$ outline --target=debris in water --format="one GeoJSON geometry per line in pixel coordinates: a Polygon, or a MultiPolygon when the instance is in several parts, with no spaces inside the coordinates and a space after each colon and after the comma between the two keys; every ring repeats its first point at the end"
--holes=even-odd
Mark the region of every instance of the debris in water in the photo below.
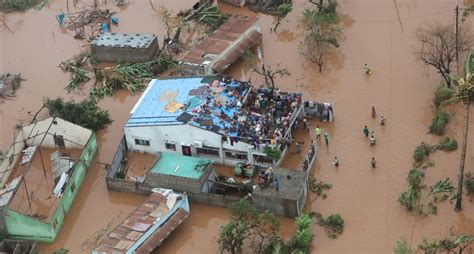
{"type": "Polygon", "coordinates": [[[8,73],[0,76],[0,100],[15,96],[15,91],[20,87],[21,83],[21,82],[25,80],[21,76],[21,74],[12,74],[8,73]]]}

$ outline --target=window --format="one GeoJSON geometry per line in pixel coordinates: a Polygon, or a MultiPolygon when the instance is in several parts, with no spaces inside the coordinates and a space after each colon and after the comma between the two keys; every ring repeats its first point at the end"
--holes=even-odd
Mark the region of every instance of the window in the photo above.
{"type": "Polygon", "coordinates": [[[248,158],[247,154],[245,153],[234,151],[225,151],[225,154],[226,158],[230,159],[241,160],[247,160],[248,158]]]}
{"type": "Polygon", "coordinates": [[[172,143],[165,143],[165,147],[166,149],[176,151],[176,144],[172,143]]]}
{"type": "Polygon", "coordinates": [[[56,134],[52,137],[54,137],[54,141],[56,146],[62,148],[66,147],[65,146],[64,137],[61,135],[56,135],[56,134]]]}
{"type": "Polygon", "coordinates": [[[150,146],[150,142],[149,140],[139,139],[135,139],[135,144],[138,145],[146,146],[150,146]]]}
{"type": "Polygon", "coordinates": [[[219,156],[219,149],[214,147],[208,147],[204,146],[203,148],[196,148],[196,150],[197,154],[201,155],[214,156],[219,156]]]}
{"type": "Polygon", "coordinates": [[[253,154],[254,160],[258,162],[265,163],[273,163],[271,159],[267,158],[267,156],[265,155],[253,154]]]}

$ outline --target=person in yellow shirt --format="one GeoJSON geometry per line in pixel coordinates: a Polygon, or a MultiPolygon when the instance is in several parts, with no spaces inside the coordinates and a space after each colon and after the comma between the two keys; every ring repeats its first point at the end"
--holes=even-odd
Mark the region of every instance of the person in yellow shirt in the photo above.
{"type": "Polygon", "coordinates": [[[319,126],[320,125],[317,126],[315,132],[316,130],[316,138],[319,139],[321,135],[321,130],[319,126]]]}

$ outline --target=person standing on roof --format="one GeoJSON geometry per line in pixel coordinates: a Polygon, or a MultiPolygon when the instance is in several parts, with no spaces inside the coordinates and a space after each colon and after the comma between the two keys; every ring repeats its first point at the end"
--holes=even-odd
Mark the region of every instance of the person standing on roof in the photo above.
{"type": "Polygon", "coordinates": [[[321,130],[319,126],[319,124],[316,128],[316,138],[319,139],[321,135],[321,130]]]}
{"type": "Polygon", "coordinates": [[[369,134],[369,129],[368,128],[366,124],[363,130],[363,134],[364,133],[367,138],[369,134]]]}
{"type": "Polygon", "coordinates": [[[329,145],[329,136],[327,132],[325,132],[324,135],[324,139],[327,146],[329,145]]]}

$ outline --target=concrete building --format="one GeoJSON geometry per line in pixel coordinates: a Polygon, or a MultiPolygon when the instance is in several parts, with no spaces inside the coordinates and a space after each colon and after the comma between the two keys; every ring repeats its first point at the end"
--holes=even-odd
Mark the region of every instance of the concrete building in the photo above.
{"type": "Polygon", "coordinates": [[[138,34],[105,33],[102,33],[92,40],[91,45],[92,52],[99,61],[122,62],[144,62],[152,60],[156,54],[159,47],[156,35],[138,34]]]}
{"type": "Polygon", "coordinates": [[[228,80],[224,82],[213,76],[201,77],[173,78],[152,80],[143,94],[132,110],[131,115],[124,128],[125,139],[129,150],[153,154],[160,152],[167,152],[216,160],[219,164],[234,165],[238,162],[249,162],[253,164],[271,164],[272,162],[263,151],[264,146],[269,146],[280,149],[284,157],[287,150],[287,145],[291,140],[291,132],[296,120],[304,115],[302,94],[277,91],[273,94],[269,89],[255,89],[247,83],[228,80]]]}
{"type": "Polygon", "coordinates": [[[0,232],[6,235],[9,239],[26,240],[53,243],[60,230],[66,216],[73,203],[88,169],[91,164],[97,149],[96,138],[94,132],[58,118],[52,117],[21,128],[0,167],[0,232]]]}
{"type": "Polygon", "coordinates": [[[173,192],[171,189],[154,189],[152,193],[143,204],[130,213],[119,225],[105,236],[96,248],[91,252],[92,254],[141,253],[151,253],[163,244],[164,240],[180,225],[188,218],[190,211],[189,205],[186,194],[173,192]]]}
{"type": "Polygon", "coordinates": [[[184,56],[179,63],[181,72],[186,75],[208,75],[216,73],[222,73],[243,54],[245,50],[250,48],[258,44],[262,37],[259,24],[257,19],[253,17],[241,16],[235,15],[231,17],[208,37],[191,49],[189,53],[184,56]]]}

